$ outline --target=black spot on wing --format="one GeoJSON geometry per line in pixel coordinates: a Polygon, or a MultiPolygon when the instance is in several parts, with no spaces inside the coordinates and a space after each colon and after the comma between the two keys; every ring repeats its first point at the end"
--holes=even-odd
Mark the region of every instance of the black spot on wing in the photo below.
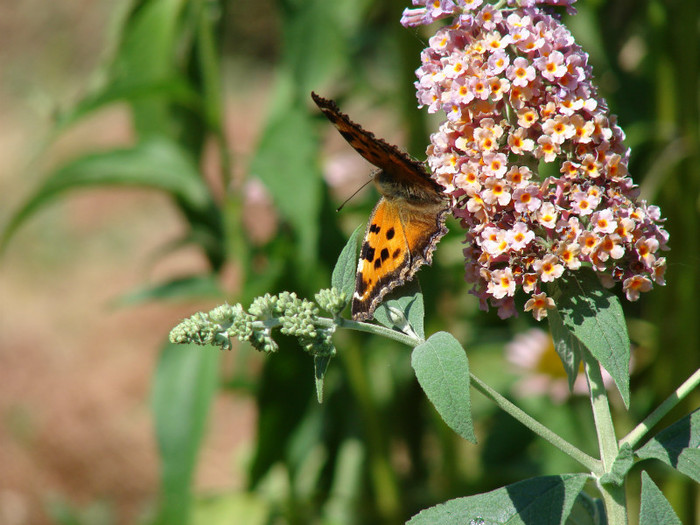
{"type": "Polygon", "coordinates": [[[360,258],[368,261],[371,262],[374,260],[375,253],[375,249],[370,246],[368,242],[365,242],[362,247],[361,251],[360,258]]]}
{"type": "Polygon", "coordinates": [[[367,283],[365,283],[362,272],[358,272],[356,276],[356,293],[361,296],[365,294],[367,287],[367,283]]]}
{"type": "MultiPolygon", "coordinates": [[[[379,225],[375,224],[371,224],[369,230],[369,232],[378,234],[380,232],[381,228],[379,225]]],[[[393,228],[392,229],[393,231],[393,228]]]]}
{"type": "Polygon", "coordinates": [[[388,259],[389,257],[389,252],[387,248],[385,248],[381,250],[380,254],[381,260],[382,262],[388,259]]]}
{"type": "Polygon", "coordinates": [[[374,261],[374,268],[377,269],[381,268],[382,264],[382,259],[378,258],[374,261]]]}
{"type": "Polygon", "coordinates": [[[392,254],[392,259],[395,259],[399,257],[401,253],[401,249],[399,248],[397,248],[392,254]]]}
{"type": "Polygon", "coordinates": [[[395,234],[395,230],[392,226],[386,233],[386,236],[387,240],[391,240],[394,236],[395,234]]]}
{"type": "MultiPolygon", "coordinates": [[[[352,132],[344,130],[339,130],[340,134],[351,144],[356,141],[356,134],[352,133],[352,132]]],[[[332,121],[334,123],[338,120],[336,119],[332,121]]],[[[328,117],[328,113],[324,112],[324,115],[325,113],[328,117]]]]}

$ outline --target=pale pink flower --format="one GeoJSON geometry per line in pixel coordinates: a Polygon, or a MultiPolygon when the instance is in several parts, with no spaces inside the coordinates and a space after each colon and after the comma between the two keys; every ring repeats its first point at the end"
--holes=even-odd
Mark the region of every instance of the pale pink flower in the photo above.
{"type": "Polygon", "coordinates": [[[552,298],[548,297],[544,292],[538,294],[534,294],[524,305],[524,311],[532,311],[534,318],[539,321],[546,317],[547,317],[547,311],[554,308],[555,304],[552,298]]]}
{"type": "Polygon", "coordinates": [[[559,261],[558,257],[553,254],[548,254],[542,259],[535,260],[533,264],[533,269],[538,275],[539,279],[543,282],[551,282],[560,277],[564,270],[564,266],[559,261]]]}
{"type": "Polygon", "coordinates": [[[513,195],[513,200],[515,203],[515,211],[522,213],[526,211],[533,212],[539,208],[541,204],[541,200],[538,198],[539,188],[533,185],[530,185],[524,188],[518,188],[513,195]]]}
{"type": "Polygon", "coordinates": [[[554,204],[550,202],[544,202],[537,212],[537,219],[540,224],[546,228],[552,229],[555,228],[556,223],[558,215],[558,212],[554,204]]]}
{"type": "Polygon", "coordinates": [[[640,293],[649,291],[652,287],[652,283],[650,279],[646,277],[638,275],[631,276],[623,281],[623,290],[628,300],[635,301],[639,299],[640,293]]]}
{"type": "Polygon", "coordinates": [[[528,228],[526,224],[522,222],[517,222],[506,234],[506,238],[512,250],[517,251],[523,250],[535,237],[534,232],[528,228]]]}
{"type": "Polygon", "coordinates": [[[616,231],[617,226],[617,222],[614,218],[612,210],[608,209],[605,209],[592,214],[591,219],[591,224],[594,226],[592,231],[602,234],[610,234],[616,231]]]}
{"type": "Polygon", "coordinates": [[[488,284],[488,292],[496,299],[500,299],[507,296],[512,296],[515,292],[515,281],[513,277],[512,271],[509,267],[501,270],[496,270],[491,273],[491,278],[488,284]]]}

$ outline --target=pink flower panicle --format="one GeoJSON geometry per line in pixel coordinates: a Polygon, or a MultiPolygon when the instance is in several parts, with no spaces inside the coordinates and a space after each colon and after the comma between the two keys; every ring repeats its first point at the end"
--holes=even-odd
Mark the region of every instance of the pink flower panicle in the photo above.
{"type": "Polygon", "coordinates": [[[428,163],[435,177],[453,198],[453,212],[466,230],[466,275],[482,308],[497,307],[501,318],[516,314],[513,297],[519,288],[531,296],[525,307],[539,320],[555,305],[543,291],[542,283],[552,282],[583,264],[596,270],[605,282],[621,281],[627,298],[634,301],[654,283],[664,284],[665,259],[658,254],[667,248],[668,237],[658,208],[638,199],[638,189],[627,174],[629,151],[623,144],[624,134],[602,98],[597,95],[587,54],[576,44],[569,30],[553,17],[537,8],[537,4],[563,5],[570,9],[575,0],[508,0],[506,8],[499,10],[481,0],[412,0],[419,8],[405,10],[401,23],[409,26],[425,24],[451,16],[455,23],[438,30],[424,50],[416,84],[418,102],[432,113],[442,111],[447,115],[428,148],[428,163]],[[542,176],[540,172],[553,173],[557,176],[542,176]]]}

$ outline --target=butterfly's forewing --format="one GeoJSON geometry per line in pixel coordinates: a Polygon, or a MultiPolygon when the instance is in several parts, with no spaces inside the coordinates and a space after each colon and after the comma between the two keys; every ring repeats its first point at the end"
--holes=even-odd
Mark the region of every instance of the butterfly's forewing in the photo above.
{"type": "Polygon", "coordinates": [[[348,116],[341,112],[337,106],[332,100],[326,99],[312,92],[311,97],[324,114],[335,126],[348,143],[364,158],[390,176],[395,177],[401,182],[407,185],[418,185],[428,187],[438,192],[443,188],[428,176],[422,164],[412,159],[396,147],[384,141],[351,120],[348,116]]]}

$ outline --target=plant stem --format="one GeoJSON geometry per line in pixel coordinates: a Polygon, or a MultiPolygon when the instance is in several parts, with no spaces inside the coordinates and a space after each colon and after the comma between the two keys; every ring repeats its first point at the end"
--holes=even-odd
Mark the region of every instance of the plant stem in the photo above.
{"type": "Polygon", "coordinates": [[[601,463],[597,460],[579,449],[523,411],[485,383],[472,373],[470,371],[470,377],[472,385],[475,389],[494,402],[507,413],[538,435],[549,442],[557,448],[577,461],[593,473],[598,476],[602,474],[601,463]]]}
{"type": "MultiPolygon", "coordinates": [[[[490,387],[470,371],[471,382],[474,388],[493,401],[501,408],[528,428],[577,461],[596,475],[602,475],[601,462],[585,453],[533,418],[490,387]]],[[[340,319],[338,325],[344,327],[384,336],[413,347],[425,341],[409,335],[377,325],[340,319]]]]}
{"type": "Polygon", "coordinates": [[[339,318],[335,322],[339,327],[351,329],[382,336],[389,338],[412,347],[413,347],[425,341],[424,340],[380,325],[361,322],[348,320],[343,318],[339,318]]]}
{"type": "Polygon", "coordinates": [[[620,441],[619,445],[628,444],[634,448],[652,427],[656,424],[694,389],[700,384],[700,369],[698,369],[682,384],[660,405],[651,413],[634,429],[620,441]]]}
{"type": "MultiPolygon", "coordinates": [[[[618,454],[618,445],[609,406],[606,389],[601,374],[600,365],[590,353],[586,351],[582,355],[589,386],[591,403],[596,429],[604,472],[609,473],[618,454]]],[[[625,499],[624,485],[605,484],[597,483],[602,495],[609,525],[627,525],[627,513],[625,499]]]]}

